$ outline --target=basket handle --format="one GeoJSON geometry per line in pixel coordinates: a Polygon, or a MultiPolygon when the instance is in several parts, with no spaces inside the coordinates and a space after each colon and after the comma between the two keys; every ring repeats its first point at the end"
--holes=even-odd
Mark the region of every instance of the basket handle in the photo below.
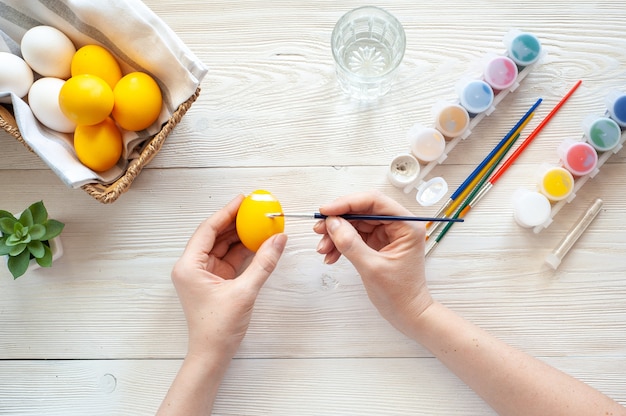
{"type": "Polygon", "coordinates": [[[17,124],[15,119],[13,115],[7,108],[2,105],[0,105],[0,116],[9,126],[17,129],[17,124]]]}

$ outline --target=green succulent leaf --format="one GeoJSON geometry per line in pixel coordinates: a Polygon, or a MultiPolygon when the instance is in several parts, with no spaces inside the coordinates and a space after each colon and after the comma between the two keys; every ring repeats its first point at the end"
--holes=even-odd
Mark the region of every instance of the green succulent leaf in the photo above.
{"type": "Polygon", "coordinates": [[[6,243],[9,246],[13,247],[17,246],[21,244],[26,244],[30,242],[31,238],[29,234],[26,234],[22,235],[22,232],[21,232],[7,236],[6,243]]]}
{"type": "Polygon", "coordinates": [[[34,224],[33,220],[33,216],[30,210],[26,209],[27,210],[24,210],[20,216],[19,221],[23,226],[28,227],[32,226],[34,224]]]}
{"type": "Polygon", "coordinates": [[[45,245],[40,241],[31,241],[31,242],[27,244],[28,251],[32,254],[33,257],[38,258],[42,258],[45,254],[45,245]]]}
{"type": "Polygon", "coordinates": [[[43,224],[47,221],[48,217],[48,213],[43,203],[43,201],[39,201],[31,205],[28,209],[31,213],[35,224],[43,224]]]}
{"type": "Polygon", "coordinates": [[[8,246],[6,243],[6,239],[9,237],[0,237],[0,256],[8,255],[12,247],[13,246],[8,246]]]}
{"type": "Polygon", "coordinates": [[[5,234],[12,234],[14,231],[14,225],[19,222],[12,216],[10,217],[1,217],[0,220],[0,231],[5,234]]]}
{"type": "Polygon", "coordinates": [[[52,263],[52,252],[50,248],[46,245],[42,245],[44,246],[44,255],[40,258],[36,258],[37,263],[41,266],[44,267],[51,267],[52,263]]]}
{"type": "Polygon", "coordinates": [[[12,234],[21,234],[24,227],[23,223],[22,225],[19,221],[14,223],[12,234]]]}
{"type": "Polygon", "coordinates": [[[11,249],[8,254],[10,255],[8,256],[14,257],[19,255],[24,252],[27,246],[27,243],[21,243],[11,247],[11,249]]]}
{"type": "Polygon", "coordinates": [[[29,232],[30,236],[33,241],[45,241],[41,239],[46,235],[46,228],[44,225],[35,223],[31,228],[30,226],[29,232]]]}
{"type": "Polygon", "coordinates": [[[20,244],[21,240],[22,239],[14,234],[9,234],[5,240],[5,244],[10,247],[14,247],[19,244],[20,244]]]}
{"type": "Polygon", "coordinates": [[[41,241],[46,241],[51,239],[59,235],[62,231],[64,227],[64,223],[57,221],[58,220],[49,219],[45,224],[46,231],[45,235],[41,239],[41,241]]]}
{"type": "Polygon", "coordinates": [[[4,210],[0,210],[0,218],[14,218],[12,219],[17,220],[13,215],[13,214],[9,212],[4,210]]]}
{"type": "Polygon", "coordinates": [[[9,247],[11,247],[11,249],[20,243],[20,238],[17,237],[13,234],[11,234],[7,236],[5,240],[5,244],[9,247]]]}
{"type": "Polygon", "coordinates": [[[14,234],[15,238],[20,239],[20,240],[24,238],[29,235],[29,227],[22,226],[20,223],[16,223],[14,229],[14,234]]]}
{"type": "Polygon", "coordinates": [[[30,258],[30,254],[28,250],[24,250],[22,253],[14,257],[9,257],[7,264],[10,271],[14,277],[16,279],[21,276],[25,273],[28,267],[30,258]]]}

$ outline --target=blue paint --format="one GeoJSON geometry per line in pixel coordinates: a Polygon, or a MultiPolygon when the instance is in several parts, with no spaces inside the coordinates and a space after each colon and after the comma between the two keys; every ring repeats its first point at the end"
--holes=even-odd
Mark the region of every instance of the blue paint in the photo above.
{"type": "Polygon", "coordinates": [[[479,80],[474,80],[465,85],[459,97],[460,103],[471,115],[478,114],[488,109],[493,103],[494,97],[494,93],[491,87],[486,82],[479,80]]]}
{"type": "Polygon", "coordinates": [[[608,109],[611,116],[620,126],[625,127],[626,125],[626,94],[623,94],[614,101],[612,108],[608,109]]]}

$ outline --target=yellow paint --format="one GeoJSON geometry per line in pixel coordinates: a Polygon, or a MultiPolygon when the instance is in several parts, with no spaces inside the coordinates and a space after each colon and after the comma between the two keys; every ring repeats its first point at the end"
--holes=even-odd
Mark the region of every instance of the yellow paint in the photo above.
{"type": "Polygon", "coordinates": [[[555,167],[546,171],[541,179],[541,189],[543,194],[551,200],[556,201],[562,200],[568,197],[572,192],[574,184],[574,180],[572,174],[562,167],[555,167]]]}

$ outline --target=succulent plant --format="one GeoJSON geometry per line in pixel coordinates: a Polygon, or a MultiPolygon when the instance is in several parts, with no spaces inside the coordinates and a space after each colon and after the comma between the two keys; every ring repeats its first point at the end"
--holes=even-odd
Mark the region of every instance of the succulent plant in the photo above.
{"type": "Polygon", "coordinates": [[[48,213],[42,200],[33,204],[21,213],[18,219],[9,212],[0,209],[0,255],[8,255],[7,265],[15,280],[25,273],[28,267],[30,260],[34,258],[41,267],[50,267],[52,263],[52,252],[49,245],[49,240],[59,235],[64,228],[64,224],[56,220],[48,219],[48,213]]]}

